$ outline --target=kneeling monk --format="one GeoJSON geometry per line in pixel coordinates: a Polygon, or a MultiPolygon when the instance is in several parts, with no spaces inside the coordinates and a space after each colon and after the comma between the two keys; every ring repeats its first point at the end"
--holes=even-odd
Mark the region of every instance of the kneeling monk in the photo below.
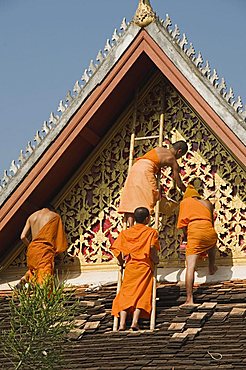
{"type": "Polygon", "coordinates": [[[193,288],[195,269],[198,256],[206,252],[208,253],[209,265],[209,273],[214,274],[217,269],[215,262],[217,235],[214,228],[214,223],[213,206],[210,201],[202,199],[196,190],[193,185],[188,185],[186,191],[180,204],[180,209],[178,219],[177,227],[183,230],[183,239],[187,240],[186,255],[186,275],[185,279],[187,296],[186,301],[184,305],[193,305],[193,296],[192,292],[193,288]]]}
{"type": "Polygon", "coordinates": [[[120,265],[124,264],[124,258],[126,262],[123,282],[120,290],[113,302],[112,315],[119,317],[120,312],[120,323],[119,330],[126,330],[126,318],[128,313],[133,313],[133,317],[131,327],[132,330],[139,330],[138,321],[139,317],[149,318],[151,311],[151,305],[154,265],[159,262],[157,251],[159,249],[158,232],[154,229],[147,226],[149,222],[150,218],[149,210],[144,207],[139,207],[134,212],[134,217],[136,224],[130,228],[121,232],[116,240],[110,248],[118,259],[120,265]]]}
{"type": "Polygon", "coordinates": [[[21,280],[21,284],[34,279],[38,284],[42,284],[43,280],[48,276],[53,275],[54,271],[54,259],[57,254],[64,252],[67,248],[67,240],[64,231],[60,215],[53,211],[47,208],[43,208],[29,216],[21,235],[21,239],[28,248],[27,251],[27,261],[28,271],[21,280]],[[28,241],[27,235],[31,229],[32,241],[28,241]]]}

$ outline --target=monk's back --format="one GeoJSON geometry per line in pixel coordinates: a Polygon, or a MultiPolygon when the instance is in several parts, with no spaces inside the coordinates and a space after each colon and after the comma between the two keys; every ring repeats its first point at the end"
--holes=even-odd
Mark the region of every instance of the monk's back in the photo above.
{"type": "Polygon", "coordinates": [[[34,213],[30,216],[30,222],[32,237],[32,239],[36,237],[41,229],[42,229],[44,225],[45,225],[52,219],[58,215],[56,213],[51,211],[48,209],[44,208],[34,213]]]}
{"type": "Polygon", "coordinates": [[[203,199],[198,199],[199,202],[205,206],[212,212],[213,212],[213,206],[211,202],[207,200],[203,199]]]}
{"type": "Polygon", "coordinates": [[[159,158],[160,167],[167,166],[171,166],[174,160],[176,161],[176,160],[174,156],[170,151],[169,149],[161,147],[160,147],[155,148],[155,149],[159,158]]]}

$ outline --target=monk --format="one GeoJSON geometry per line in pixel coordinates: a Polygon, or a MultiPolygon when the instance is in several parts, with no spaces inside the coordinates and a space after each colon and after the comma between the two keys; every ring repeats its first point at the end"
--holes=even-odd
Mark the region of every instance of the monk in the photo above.
{"type": "Polygon", "coordinates": [[[113,302],[112,313],[113,316],[120,316],[120,321],[119,330],[122,331],[126,329],[126,322],[127,314],[133,313],[131,326],[131,330],[139,330],[138,321],[140,317],[149,318],[151,311],[151,305],[153,278],[154,264],[158,264],[159,260],[157,252],[159,249],[158,232],[154,229],[147,226],[150,220],[149,210],[144,207],[139,207],[134,212],[134,217],[136,224],[130,228],[121,232],[116,240],[110,248],[122,266],[126,260],[125,266],[124,279],[120,290],[113,302]]]}
{"type": "Polygon", "coordinates": [[[21,280],[20,284],[30,281],[34,281],[41,285],[46,277],[54,274],[54,259],[57,254],[64,252],[67,248],[67,240],[64,231],[60,215],[48,208],[44,208],[31,214],[27,220],[21,235],[21,239],[28,248],[27,251],[27,261],[28,271],[21,280]],[[32,240],[31,243],[28,238],[28,235],[31,230],[32,240]]]}
{"type": "Polygon", "coordinates": [[[182,306],[194,305],[193,298],[193,288],[195,269],[198,257],[205,252],[208,252],[209,266],[209,272],[212,276],[216,272],[217,268],[215,262],[217,235],[214,228],[214,211],[212,203],[207,200],[201,199],[201,197],[193,185],[189,184],[184,194],[183,199],[180,204],[179,216],[178,217],[177,228],[182,229],[183,233],[181,240],[187,240],[186,253],[186,275],[185,279],[187,296],[186,301],[182,306]]]}
{"type": "Polygon", "coordinates": [[[162,147],[157,147],[148,152],[143,156],[138,158],[131,168],[128,175],[121,195],[120,204],[118,210],[119,213],[124,213],[125,222],[131,227],[133,224],[133,212],[138,207],[146,207],[152,213],[155,205],[160,196],[157,185],[157,178],[156,176],[162,167],[172,167],[173,178],[176,182],[177,186],[184,192],[185,190],[185,186],[181,180],[179,173],[179,166],[176,160],[180,158],[187,152],[188,147],[185,141],[178,141],[169,149],[162,147]]]}

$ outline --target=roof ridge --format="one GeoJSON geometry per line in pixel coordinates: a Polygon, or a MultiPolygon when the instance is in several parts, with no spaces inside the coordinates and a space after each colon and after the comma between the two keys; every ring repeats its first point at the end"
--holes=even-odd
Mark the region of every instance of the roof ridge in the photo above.
{"type": "Polygon", "coordinates": [[[187,37],[185,33],[183,33],[182,38],[179,38],[180,34],[179,26],[175,23],[174,29],[169,28],[172,26],[172,20],[167,13],[165,20],[158,17],[156,19],[159,23],[167,32],[179,47],[184,54],[186,54],[193,63],[198,71],[208,80],[213,87],[224,99],[228,106],[232,107],[239,117],[241,119],[246,122],[246,103],[243,110],[243,104],[241,96],[239,95],[236,101],[232,87],[231,86],[227,92],[227,85],[223,76],[219,82],[219,77],[216,69],[213,69],[212,75],[210,65],[207,59],[205,65],[201,52],[199,51],[197,56],[192,41],[187,49],[185,45],[188,45],[188,41],[187,37]]]}
{"type": "Polygon", "coordinates": [[[57,109],[58,115],[51,111],[51,113],[48,121],[44,121],[41,130],[37,130],[32,142],[29,140],[26,147],[23,151],[21,148],[18,160],[12,160],[9,169],[3,171],[3,176],[0,180],[0,194],[6,189],[11,181],[25,164],[40,145],[42,143],[46,140],[49,135],[59,124],[61,119],[66,111],[79,96],[80,94],[99,68],[112,50],[117,46],[120,39],[124,34],[128,28],[130,24],[124,16],[120,26],[121,33],[115,28],[111,39],[107,39],[103,51],[100,49],[96,57],[96,63],[91,59],[89,66],[84,71],[81,77],[82,84],[77,80],[74,85],[72,94],[68,89],[65,99],[60,101],[57,109]]]}

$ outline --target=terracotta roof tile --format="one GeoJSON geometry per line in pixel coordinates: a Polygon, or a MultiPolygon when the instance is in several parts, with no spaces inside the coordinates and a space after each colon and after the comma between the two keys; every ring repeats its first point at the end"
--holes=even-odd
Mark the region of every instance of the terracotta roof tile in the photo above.
{"type": "MultiPolygon", "coordinates": [[[[161,284],[157,290],[157,305],[156,328],[155,332],[149,332],[149,320],[142,320],[141,327],[145,330],[138,332],[112,332],[112,325],[111,308],[116,289],[115,285],[101,287],[98,291],[86,292],[83,287],[77,289],[73,292],[80,300],[80,311],[76,317],[77,327],[71,334],[71,340],[63,343],[63,365],[61,369],[67,370],[78,369],[118,369],[167,369],[198,370],[227,369],[246,369],[246,336],[245,321],[246,305],[243,290],[244,288],[246,293],[246,280],[238,282],[229,281],[219,284],[203,284],[195,288],[195,302],[201,304],[196,307],[182,309],[178,307],[179,302],[185,302],[185,288],[177,284],[161,284]],[[216,356],[222,357],[216,360],[216,356]]],[[[1,293],[0,298],[0,317],[5,319],[0,321],[1,328],[7,328],[9,321],[8,295],[1,293]]],[[[9,362],[4,358],[0,348],[0,369],[11,369],[9,362]]]]}

